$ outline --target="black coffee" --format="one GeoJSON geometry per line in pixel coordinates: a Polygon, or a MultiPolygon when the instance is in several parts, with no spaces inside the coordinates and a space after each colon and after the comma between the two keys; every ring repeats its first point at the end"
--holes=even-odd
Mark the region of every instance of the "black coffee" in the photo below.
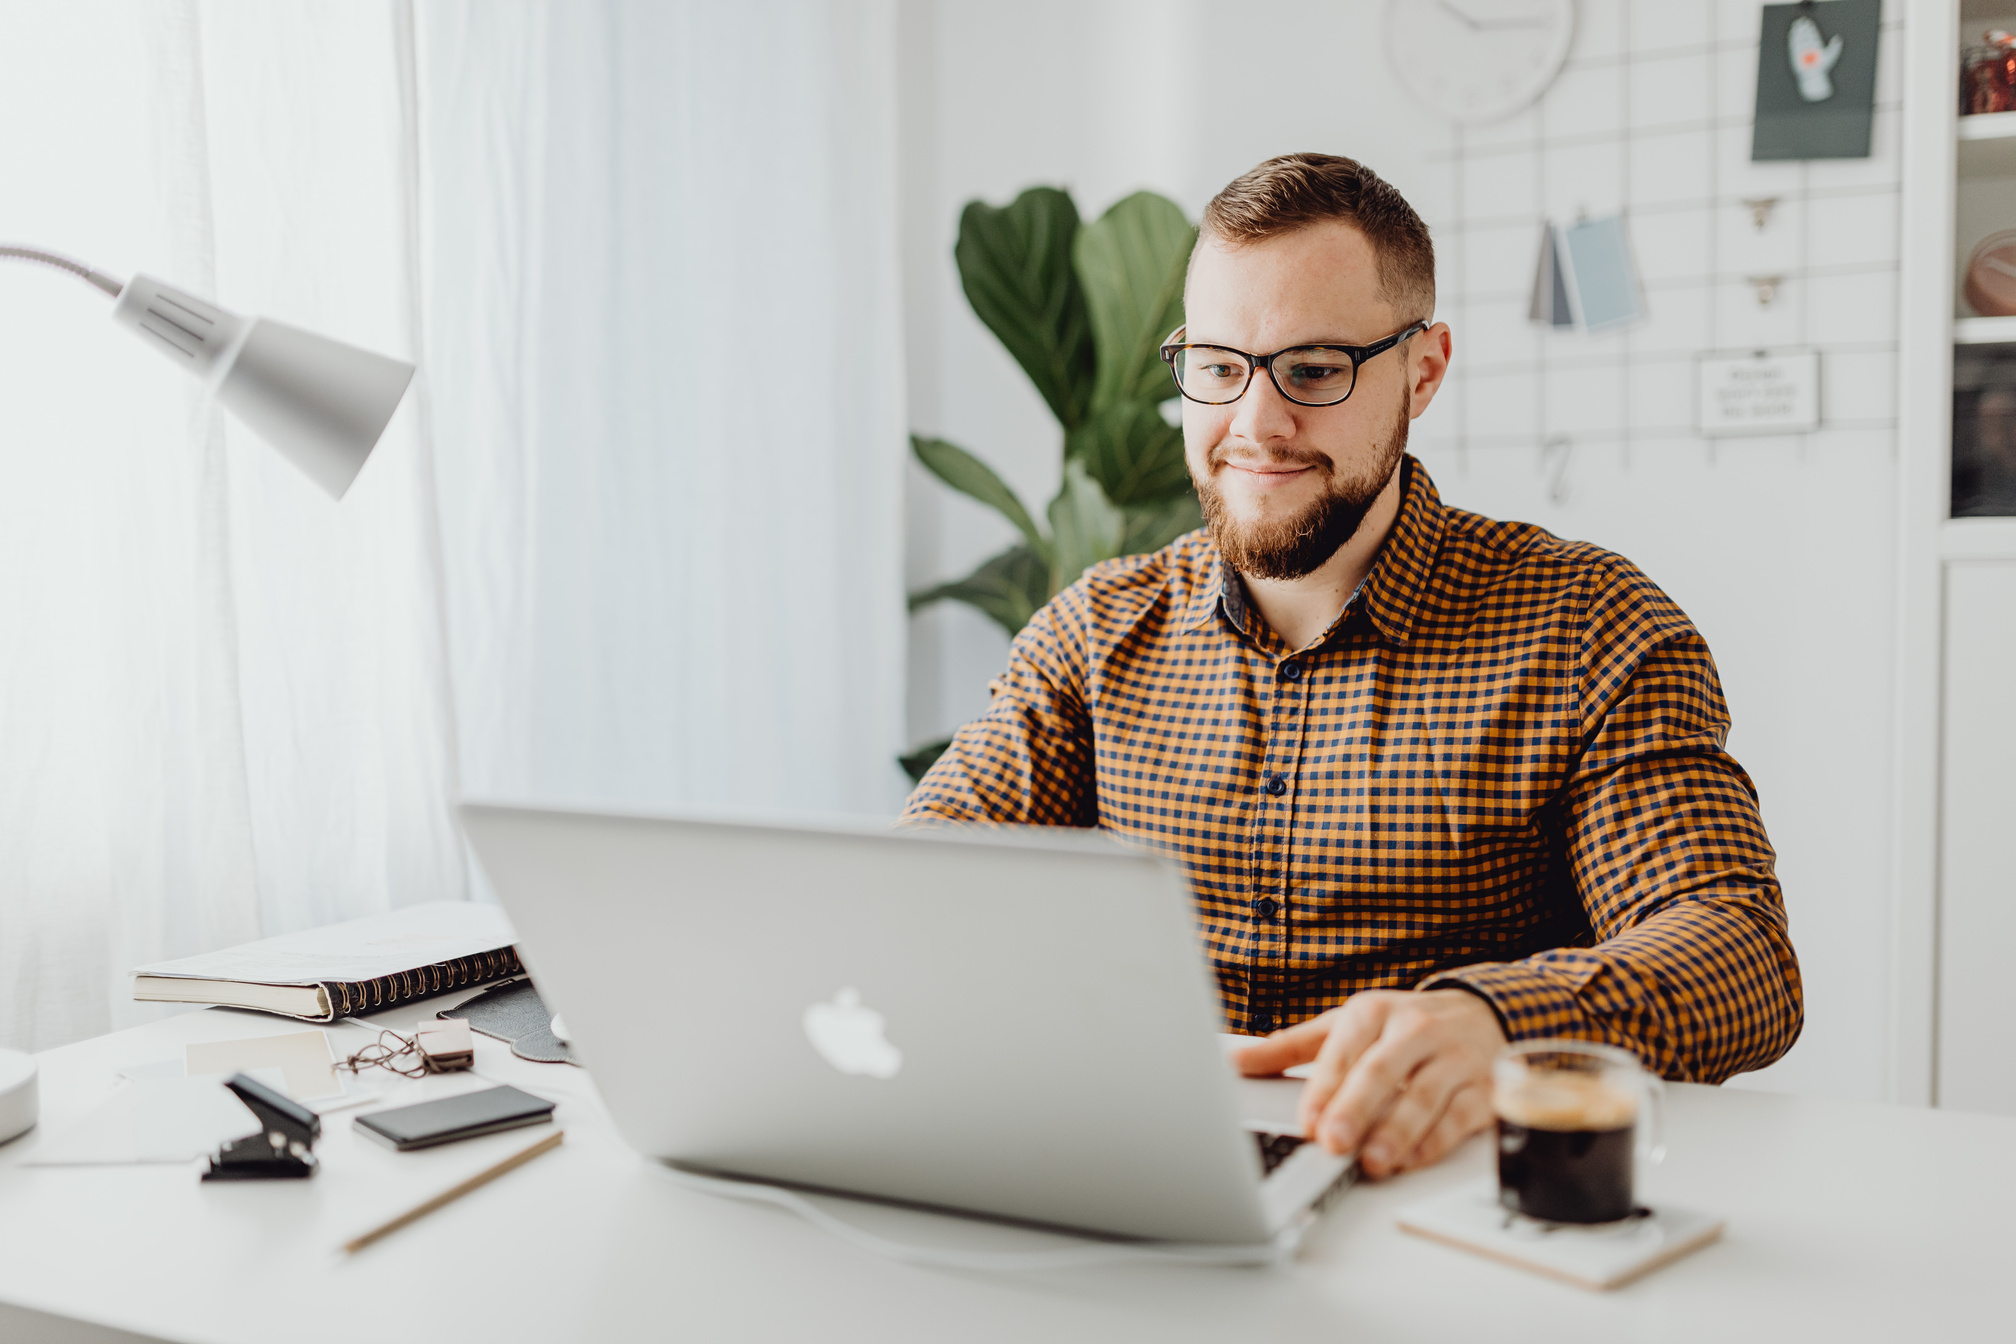
{"type": "Polygon", "coordinates": [[[1515,1084],[1502,1081],[1493,1096],[1498,1119],[1498,1163],[1501,1205],[1545,1222],[1606,1223],[1627,1217],[1632,1212],[1636,1098],[1595,1073],[1566,1069],[1534,1068],[1515,1084]]]}
{"type": "Polygon", "coordinates": [[[1500,1202],[1507,1208],[1537,1219],[1567,1223],[1604,1223],[1626,1218],[1633,1208],[1633,1125],[1604,1130],[1550,1130],[1517,1124],[1500,1117],[1498,1124],[1500,1202]]]}

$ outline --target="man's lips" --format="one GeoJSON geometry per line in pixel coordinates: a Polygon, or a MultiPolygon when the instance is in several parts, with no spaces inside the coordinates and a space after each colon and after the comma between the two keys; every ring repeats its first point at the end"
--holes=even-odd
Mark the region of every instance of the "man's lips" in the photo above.
{"type": "Polygon", "coordinates": [[[1250,487],[1263,489],[1281,487],[1317,470],[1314,464],[1288,461],[1270,462],[1249,462],[1225,461],[1220,464],[1222,470],[1232,473],[1232,478],[1250,487]]]}

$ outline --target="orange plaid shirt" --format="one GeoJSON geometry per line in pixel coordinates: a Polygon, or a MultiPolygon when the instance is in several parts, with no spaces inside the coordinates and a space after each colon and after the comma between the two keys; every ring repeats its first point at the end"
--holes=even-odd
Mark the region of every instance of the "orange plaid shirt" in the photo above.
{"type": "Polygon", "coordinates": [[[1291,650],[1251,609],[1205,532],[1191,533],[1160,552],[1101,563],[1048,604],[1017,637],[987,715],[963,728],[911,796],[904,818],[1097,827],[1172,855],[1188,869],[1202,939],[1231,1030],[1262,1034],[1333,1008],[1358,989],[1463,986],[1490,1001],[1511,1039],[1566,1035],[1622,1045],[1669,1078],[1716,1082],[1782,1056],[1803,1024],[1801,983],[1752,781],[1724,748],[1729,719],[1710,652],[1684,613],[1627,560],[1593,546],[1445,507],[1421,463],[1407,457],[1400,515],[1364,583],[1333,624],[1305,648],[1291,650]]]}

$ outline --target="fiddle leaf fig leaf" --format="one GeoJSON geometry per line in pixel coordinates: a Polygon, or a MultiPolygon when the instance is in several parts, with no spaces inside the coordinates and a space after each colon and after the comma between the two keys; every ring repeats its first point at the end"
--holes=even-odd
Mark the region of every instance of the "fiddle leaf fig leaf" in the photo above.
{"type": "Polygon", "coordinates": [[[910,594],[908,607],[913,612],[936,601],[947,600],[961,601],[983,612],[1014,638],[1052,594],[1050,563],[1027,545],[1017,545],[987,561],[965,578],[910,594]]]}
{"type": "Polygon", "coordinates": [[[1185,459],[1182,429],[1167,423],[1154,401],[1121,402],[1095,413],[1067,439],[1067,454],[1080,462],[1112,502],[1124,508],[1161,503],[1188,492],[1191,483],[1185,459]]]}
{"type": "Polygon", "coordinates": [[[1077,426],[1090,404],[1095,371],[1095,354],[1086,302],[1072,260],[1072,248],[1080,226],[1075,204],[1067,193],[1051,187],[1032,187],[1003,208],[972,200],[963,211],[954,255],[965,292],[973,310],[1018,361],[1067,432],[1077,426]]]}
{"type": "Polygon", "coordinates": [[[1135,400],[1160,401],[1173,387],[1159,354],[1161,342],[1184,321],[1182,295],[1187,263],[1198,233],[1172,201],[1145,190],[1121,200],[1096,221],[1079,228],[1072,256],[1089,312],[1098,363],[1090,405],[1096,410],[1135,400]]]}
{"type": "Polygon", "coordinates": [[[914,454],[927,469],[952,488],[996,510],[1020,531],[1029,544],[1041,554],[1048,555],[1049,544],[1013,490],[985,463],[967,451],[945,440],[912,435],[911,440],[914,454]]]}
{"type": "MultiPolygon", "coordinates": [[[[1047,510],[1048,534],[999,475],[973,454],[941,439],[913,435],[913,453],[939,480],[1006,517],[1023,539],[962,578],[910,594],[911,610],[945,599],[972,605],[1014,636],[1051,597],[1100,560],[1158,549],[1202,522],[1184,463],[1182,433],[1157,411],[1174,391],[1159,357],[1159,343],[1183,320],[1182,285],[1197,233],[1174,203],[1146,191],[1123,199],[1092,224],[1082,224],[1070,195],[1055,188],[1035,186],[1004,207],[971,201],[962,213],[954,255],[968,301],[1032,381],[1064,429],[1064,485],[1047,510]]],[[[919,774],[935,744],[905,762],[919,774]]]]}
{"type": "Polygon", "coordinates": [[[1063,487],[1048,509],[1055,555],[1051,575],[1051,595],[1075,582],[1088,566],[1119,555],[1126,521],[1078,461],[1066,461],[1063,487]]]}

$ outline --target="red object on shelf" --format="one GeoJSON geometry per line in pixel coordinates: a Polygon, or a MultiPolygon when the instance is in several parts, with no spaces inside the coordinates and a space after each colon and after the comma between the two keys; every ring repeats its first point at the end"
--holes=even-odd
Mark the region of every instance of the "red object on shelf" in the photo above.
{"type": "Polygon", "coordinates": [[[2002,30],[1991,30],[1983,35],[1986,46],[1970,48],[1963,53],[1960,115],[1989,114],[2016,110],[2016,36],[2002,30]]]}

